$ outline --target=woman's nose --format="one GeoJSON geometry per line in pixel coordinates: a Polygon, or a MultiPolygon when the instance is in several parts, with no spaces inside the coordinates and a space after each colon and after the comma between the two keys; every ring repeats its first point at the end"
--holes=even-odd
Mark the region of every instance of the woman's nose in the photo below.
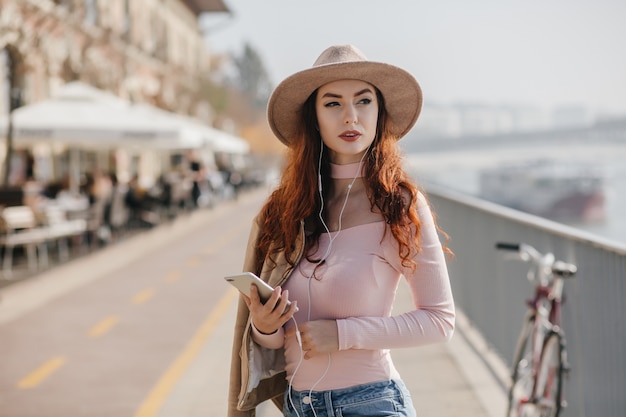
{"type": "Polygon", "coordinates": [[[353,106],[348,106],[346,107],[345,118],[345,123],[348,124],[355,124],[357,121],[357,117],[356,108],[355,110],[353,106]]]}

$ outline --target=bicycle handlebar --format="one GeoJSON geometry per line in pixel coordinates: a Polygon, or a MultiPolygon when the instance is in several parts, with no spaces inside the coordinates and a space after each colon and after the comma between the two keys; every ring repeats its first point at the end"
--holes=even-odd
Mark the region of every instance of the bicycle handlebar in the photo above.
{"type": "Polygon", "coordinates": [[[546,260],[550,260],[550,264],[554,261],[549,259],[551,257],[546,258],[538,251],[533,247],[524,243],[498,242],[496,242],[496,249],[508,251],[513,252],[517,252],[522,260],[527,261],[530,259],[537,265],[541,264],[545,264],[546,260]]]}
{"type": "Polygon", "coordinates": [[[497,242],[496,245],[496,249],[500,250],[519,251],[520,249],[520,245],[519,243],[515,243],[497,242]]]}
{"type": "Polygon", "coordinates": [[[573,277],[577,271],[577,266],[573,264],[560,261],[555,261],[553,256],[550,254],[543,255],[532,246],[524,243],[498,242],[495,245],[496,249],[501,250],[516,252],[518,253],[521,259],[526,261],[531,260],[537,265],[543,265],[549,267],[552,273],[563,278],[573,277]]]}
{"type": "Polygon", "coordinates": [[[577,270],[577,266],[573,264],[566,263],[562,261],[556,261],[552,267],[552,272],[556,275],[558,275],[564,278],[572,277],[576,274],[577,270]]]}

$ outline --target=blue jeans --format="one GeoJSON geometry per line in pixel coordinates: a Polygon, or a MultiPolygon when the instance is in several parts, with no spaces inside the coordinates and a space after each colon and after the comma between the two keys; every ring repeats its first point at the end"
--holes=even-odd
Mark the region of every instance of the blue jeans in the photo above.
{"type": "Polygon", "coordinates": [[[310,396],[308,390],[304,391],[286,390],[283,412],[285,417],[409,417],[416,417],[410,394],[402,381],[398,380],[390,380],[365,384],[343,389],[324,391],[313,391],[310,396]]]}

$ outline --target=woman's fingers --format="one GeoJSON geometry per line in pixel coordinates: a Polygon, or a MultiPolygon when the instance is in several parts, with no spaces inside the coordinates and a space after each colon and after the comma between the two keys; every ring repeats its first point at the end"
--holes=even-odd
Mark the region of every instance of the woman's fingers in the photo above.
{"type": "Polygon", "coordinates": [[[274,332],[285,324],[292,317],[295,312],[296,306],[293,302],[290,308],[287,307],[288,303],[288,291],[282,292],[280,287],[275,288],[269,299],[264,303],[262,302],[256,285],[252,284],[250,291],[250,301],[249,308],[254,326],[261,332],[269,334],[274,332]]]}
{"type": "Polygon", "coordinates": [[[338,350],[338,338],[337,325],[335,320],[318,320],[304,323],[299,326],[299,334],[294,326],[286,332],[284,337],[291,337],[296,336],[304,354],[304,359],[309,359],[317,355],[330,353],[338,350]]]}

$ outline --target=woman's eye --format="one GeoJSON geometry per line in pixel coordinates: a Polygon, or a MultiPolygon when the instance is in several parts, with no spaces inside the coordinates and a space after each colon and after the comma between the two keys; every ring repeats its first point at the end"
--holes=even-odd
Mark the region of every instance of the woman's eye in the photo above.
{"type": "Polygon", "coordinates": [[[339,105],[339,103],[337,102],[329,102],[325,104],[324,103],[324,107],[334,107],[339,105]]]}
{"type": "Polygon", "coordinates": [[[371,98],[364,98],[358,101],[360,102],[358,103],[363,104],[369,104],[373,101],[372,100],[371,98]]]}

